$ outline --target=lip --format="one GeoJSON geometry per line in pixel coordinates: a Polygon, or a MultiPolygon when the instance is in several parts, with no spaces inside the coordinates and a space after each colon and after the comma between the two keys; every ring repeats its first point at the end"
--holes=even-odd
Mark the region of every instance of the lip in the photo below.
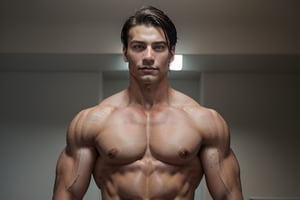
{"type": "Polygon", "coordinates": [[[153,72],[158,70],[158,68],[150,67],[140,67],[139,69],[144,72],[149,73],[153,72]]]}

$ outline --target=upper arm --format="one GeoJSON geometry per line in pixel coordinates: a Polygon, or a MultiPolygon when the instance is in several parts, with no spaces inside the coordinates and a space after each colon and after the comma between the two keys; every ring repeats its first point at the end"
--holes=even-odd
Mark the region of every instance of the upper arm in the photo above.
{"type": "Polygon", "coordinates": [[[53,199],[59,200],[62,199],[81,199],[85,193],[89,185],[90,180],[96,157],[96,152],[92,144],[92,138],[88,135],[90,130],[85,127],[86,116],[84,112],[79,113],[71,123],[68,129],[67,134],[67,143],[66,147],[61,154],[58,160],[56,170],[56,177],[54,189],[53,199]]]}
{"type": "Polygon", "coordinates": [[[213,111],[210,119],[208,131],[207,141],[204,143],[200,153],[200,157],[204,172],[208,188],[210,192],[214,199],[236,199],[240,200],[243,199],[242,195],[240,179],[240,171],[238,162],[233,152],[230,147],[230,139],[229,130],[224,120],[220,115],[213,111]]]}

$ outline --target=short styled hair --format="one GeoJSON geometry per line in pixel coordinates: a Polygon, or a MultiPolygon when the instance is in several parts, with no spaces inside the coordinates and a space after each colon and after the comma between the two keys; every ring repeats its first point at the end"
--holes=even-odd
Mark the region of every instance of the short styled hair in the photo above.
{"type": "Polygon", "coordinates": [[[177,33],[175,25],[173,23],[169,17],[162,11],[156,8],[151,6],[146,6],[148,7],[143,7],[137,10],[134,15],[129,17],[125,22],[122,29],[121,34],[121,40],[123,44],[123,47],[127,49],[128,45],[128,41],[129,33],[130,29],[138,25],[144,25],[149,26],[160,27],[163,31],[167,41],[167,43],[169,50],[176,46],[177,40],[177,33]]]}

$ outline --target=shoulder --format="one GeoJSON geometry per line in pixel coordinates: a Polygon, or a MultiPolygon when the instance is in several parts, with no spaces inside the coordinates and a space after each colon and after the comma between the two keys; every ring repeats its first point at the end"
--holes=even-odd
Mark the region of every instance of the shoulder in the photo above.
{"type": "Polygon", "coordinates": [[[198,123],[200,123],[204,120],[206,122],[213,122],[217,123],[218,122],[223,121],[223,119],[217,111],[213,109],[205,107],[201,105],[195,100],[181,92],[176,90],[172,90],[173,94],[175,101],[174,100],[174,105],[180,107],[193,119],[198,123]]]}
{"type": "Polygon", "coordinates": [[[185,111],[187,112],[194,122],[198,127],[200,129],[211,135],[220,134],[224,133],[227,128],[228,128],[226,123],[224,119],[216,110],[202,106],[198,104],[199,105],[188,105],[185,107],[185,111]]]}
{"type": "Polygon", "coordinates": [[[108,117],[118,108],[122,106],[123,98],[125,98],[124,91],[117,93],[105,99],[97,105],[83,110],[78,113],[74,118],[71,123],[71,128],[75,128],[75,130],[82,130],[82,131],[96,128],[97,129],[101,129],[108,117]]]}
{"type": "Polygon", "coordinates": [[[91,145],[99,134],[100,134],[104,127],[106,122],[113,112],[121,105],[117,103],[122,101],[119,100],[121,94],[117,94],[103,100],[102,102],[97,105],[83,110],[76,114],[76,115],[71,122],[68,128],[67,135],[67,143],[73,143],[79,146],[91,145]]]}
{"type": "Polygon", "coordinates": [[[95,107],[88,108],[81,111],[74,117],[69,126],[67,132],[67,145],[69,148],[72,147],[77,147],[75,148],[84,147],[90,147],[92,146],[97,135],[101,130],[106,117],[107,116],[109,112],[109,108],[101,108],[98,106],[93,106],[95,107]]]}
{"type": "Polygon", "coordinates": [[[218,149],[219,152],[228,153],[230,149],[230,133],[229,128],[223,117],[214,109],[208,108],[198,105],[194,105],[190,106],[187,106],[186,110],[192,121],[201,139],[202,152],[205,149],[218,149]]]}
{"type": "Polygon", "coordinates": [[[202,134],[203,138],[203,145],[217,147],[224,150],[229,148],[230,144],[230,133],[229,128],[225,120],[224,119],[216,110],[202,107],[198,109],[198,115],[197,113],[195,118],[197,125],[198,123],[198,129],[201,134],[202,134]]]}
{"type": "Polygon", "coordinates": [[[215,110],[210,108],[205,107],[201,105],[197,102],[191,98],[177,91],[176,92],[179,97],[179,101],[178,105],[180,105],[181,109],[185,112],[196,128],[203,139],[203,142],[208,144],[213,143],[220,142],[226,144],[229,142],[230,137],[229,133],[229,129],[227,124],[223,117],[215,110]]]}

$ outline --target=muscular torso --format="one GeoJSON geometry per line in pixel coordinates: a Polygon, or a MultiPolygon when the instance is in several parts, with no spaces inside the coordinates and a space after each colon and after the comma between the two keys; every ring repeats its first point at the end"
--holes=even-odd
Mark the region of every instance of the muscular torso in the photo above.
{"type": "Polygon", "coordinates": [[[201,135],[199,131],[189,115],[184,109],[184,107],[168,106],[160,106],[147,111],[139,107],[133,105],[124,107],[115,107],[108,116],[103,127],[96,137],[96,141],[95,146],[99,154],[93,173],[96,184],[100,187],[103,200],[190,200],[194,199],[194,192],[199,183],[203,173],[198,155],[201,145],[201,135]]]}
{"type": "Polygon", "coordinates": [[[155,104],[151,107],[143,107],[141,102],[132,101],[125,90],[105,100],[99,105],[82,111],[73,119],[68,129],[67,140],[67,145],[59,157],[57,165],[53,199],[82,199],[88,187],[92,173],[96,183],[101,190],[102,200],[193,200],[195,191],[204,173],[209,191],[214,199],[243,200],[238,163],[234,154],[230,147],[229,129],[221,116],[213,110],[202,107],[190,98],[175,90],[170,90],[167,100],[155,104]]]}

